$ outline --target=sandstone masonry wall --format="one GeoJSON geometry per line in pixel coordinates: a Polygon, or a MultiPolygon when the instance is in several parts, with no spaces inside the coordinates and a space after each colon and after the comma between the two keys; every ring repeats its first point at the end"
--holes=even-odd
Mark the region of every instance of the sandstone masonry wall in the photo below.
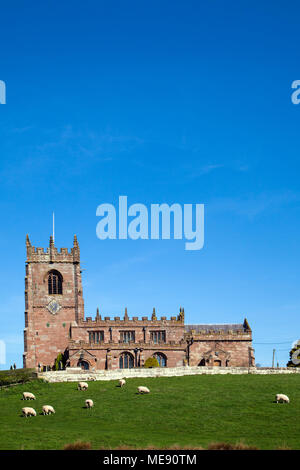
{"type": "Polygon", "coordinates": [[[79,368],[70,368],[69,370],[53,372],[38,373],[38,378],[39,378],[51,383],[58,382],[75,382],[83,380],[91,380],[104,381],[117,380],[124,377],[129,378],[164,377],[182,376],[191,375],[204,375],[231,374],[235,375],[246,374],[271,375],[282,374],[300,374],[300,369],[294,368],[282,368],[274,369],[270,368],[240,367],[189,367],[164,368],[144,369],[124,369],[96,371],[83,371],[79,368]]]}

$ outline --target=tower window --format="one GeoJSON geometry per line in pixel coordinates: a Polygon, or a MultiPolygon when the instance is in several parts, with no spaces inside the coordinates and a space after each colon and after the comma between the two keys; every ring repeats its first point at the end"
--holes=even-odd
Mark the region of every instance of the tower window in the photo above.
{"type": "Polygon", "coordinates": [[[61,274],[57,271],[51,271],[48,276],[48,293],[52,295],[53,294],[62,294],[62,278],[61,274]]]}

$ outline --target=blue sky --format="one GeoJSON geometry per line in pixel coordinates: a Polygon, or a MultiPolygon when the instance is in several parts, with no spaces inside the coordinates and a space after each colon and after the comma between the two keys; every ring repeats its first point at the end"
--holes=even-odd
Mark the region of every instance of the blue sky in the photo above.
{"type": "Polygon", "coordinates": [[[292,342],[299,338],[300,282],[299,247],[300,224],[299,151],[300,106],[291,103],[291,83],[299,77],[299,6],[288,7],[284,1],[203,2],[195,1],[97,1],[13,1],[0,4],[0,77],[7,85],[7,105],[0,105],[0,136],[1,282],[0,336],[7,343],[7,365],[15,361],[21,367],[23,347],[25,236],[28,232],[34,246],[47,246],[52,228],[52,210],[56,215],[56,245],[69,248],[76,232],[81,248],[86,315],[94,315],[97,307],[107,315],[122,315],[126,305],[130,315],[149,315],[155,305],[158,315],[174,315],[184,305],[187,323],[241,322],[246,316],[253,330],[256,363],[271,365],[273,347],[280,365],[285,365],[292,342]],[[128,195],[128,203],[205,204],[205,245],[201,251],[185,251],[183,240],[99,240],[96,236],[96,207],[102,203],[117,204],[119,195],[128,195]]]}

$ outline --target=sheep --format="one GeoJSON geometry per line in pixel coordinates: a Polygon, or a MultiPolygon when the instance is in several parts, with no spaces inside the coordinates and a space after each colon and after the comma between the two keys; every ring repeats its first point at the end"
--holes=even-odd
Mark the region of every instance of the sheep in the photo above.
{"type": "Polygon", "coordinates": [[[88,384],[85,382],[79,382],[78,385],[78,390],[87,390],[88,388],[88,384]]]}
{"type": "Polygon", "coordinates": [[[138,393],[142,394],[146,393],[150,393],[150,391],[147,387],[143,386],[139,386],[138,389],[138,393]]]}
{"type": "Polygon", "coordinates": [[[27,418],[29,416],[36,416],[36,412],[33,408],[29,407],[26,407],[22,408],[22,410],[23,416],[27,418]]]}
{"type": "Polygon", "coordinates": [[[281,394],[276,394],[275,399],[277,403],[280,402],[282,402],[289,403],[289,399],[287,395],[281,394]]]}
{"type": "Polygon", "coordinates": [[[123,379],[119,379],[119,386],[121,387],[125,385],[126,383],[126,381],[124,377],[123,379]]]}
{"type": "Polygon", "coordinates": [[[55,411],[53,407],[49,405],[45,405],[42,407],[42,411],[43,415],[55,414],[55,411]]]}
{"type": "Polygon", "coordinates": [[[89,399],[88,398],[85,402],[86,406],[86,408],[92,408],[94,405],[93,400],[89,399]]]}
{"type": "Polygon", "coordinates": [[[32,400],[30,399],[34,400],[36,399],[35,395],[29,392],[23,392],[23,398],[21,399],[26,400],[32,400]]]}

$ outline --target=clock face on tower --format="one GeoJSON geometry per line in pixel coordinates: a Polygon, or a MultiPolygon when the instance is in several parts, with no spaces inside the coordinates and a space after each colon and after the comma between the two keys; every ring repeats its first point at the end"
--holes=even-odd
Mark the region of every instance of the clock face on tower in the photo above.
{"type": "Polygon", "coordinates": [[[59,303],[54,299],[53,298],[47,306],[47,308],[51,314],[55,315],[60,309],[61,307],[59,303]]]}

